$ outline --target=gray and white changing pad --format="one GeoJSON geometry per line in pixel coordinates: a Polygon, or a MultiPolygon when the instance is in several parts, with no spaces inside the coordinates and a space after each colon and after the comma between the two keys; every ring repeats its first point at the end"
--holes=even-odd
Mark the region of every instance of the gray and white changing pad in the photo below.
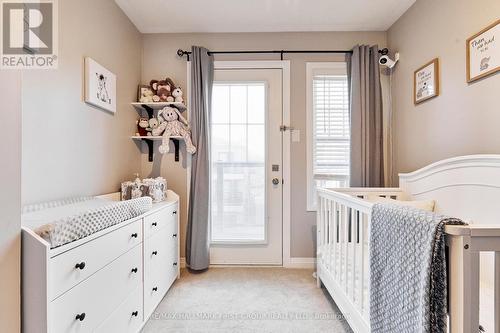
{"type": "Polygon", "coordinates": [[[46,203],[27,206],[23,210],[22,225],[32,230],[50,243],[51,249],[88,236],[109,227],[138,216],[146,212],[152,208],[152,199],[149,197],[144,197],[123,201],[115,201],[94,197],[79,197],[46,203]]]}

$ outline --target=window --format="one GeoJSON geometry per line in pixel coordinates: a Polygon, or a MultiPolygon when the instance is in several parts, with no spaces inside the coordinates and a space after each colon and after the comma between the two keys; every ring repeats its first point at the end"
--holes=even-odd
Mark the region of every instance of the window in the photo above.
{"type": "Polygon", "coordinates": [[[212,100],[211,131],[211,242],[261,242],[266,241],[266,214],[265,210],[266,194],[265,180],[266,124],[266,82],[215,82],[213,87],[212,100]]]}
{"type": "Polygon", "coordinates": [[[316,63],[307,63],[307,153],[308,157],[307,166],[308,179],[307,208],[312,211],[316,209],[316,187],[346,187],[349,183],[350,137],[349,102],[346,64],[342,62],[316,63]]]}

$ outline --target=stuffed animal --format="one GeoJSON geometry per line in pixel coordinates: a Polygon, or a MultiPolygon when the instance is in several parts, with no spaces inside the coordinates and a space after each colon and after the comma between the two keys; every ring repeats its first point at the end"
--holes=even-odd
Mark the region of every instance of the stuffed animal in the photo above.
{"type": "Polygon", "coordinates": [[[153,102],[153,100],[154,92],[148,89],[144,89],[143,91],[142,89],[142,94],[139,100],[139,102],[144,103],[149,103],[153,102]]]}
{"type": "Polygon", "coordinates": [[[171,93],[172,89],[172,87],[169,82],[166,81],[166,80],[162,80],[157,83],[157,94],[159,97],[161,102],[173,102],[174,100],[171,93]]]}
{"type": "Polygon", "coordinates": [[[186,145],[186,150],[189,154],[193,154],[197,151],[191,140],[191,134],[187,120],[182,116],[177,108],[167,106],[158,112],[158,116],[165,120],[156,128],[152,132],[153,136],[158,136],[163,133],[162,145],[159,148],[160,153],[164,154],[169,152],[169,142],[171,136],[182,136],[186,145]]]}
{"type": "Polygon", "coordinates": [[[183,97],[183,93],[180,87],[176,87],[172,92],[172,96],[174,97],[174,101],[177,102],[183,103],[184,102],[183,97]]]}
{"type": "Polygon", "coordinates": [[[158,95],[158,80],[151,80],[150,83],[151,90],[152,90],[154,95],[152,96],[153,102],[160,102],[160,97],[158,95]]]}
{"type": "Polygon", "coordinates": [[[149,127],[149,123],[148,118],[145,118],[141,117],[136,121],[137,127],[137,131],[136,135],[139,136],[144,136],[148,135],[148,133],[147,128],[149,127]]]}
{"type": "Polygon", "coordinates": [[[158,127],[159,126],[159,122],[158,119],[153,117],[154,118],[149,119],[148,124],[148,126],[147,131],[148,131],[147,135],[150,136],[152,135],[152,131],[158,127]]]}

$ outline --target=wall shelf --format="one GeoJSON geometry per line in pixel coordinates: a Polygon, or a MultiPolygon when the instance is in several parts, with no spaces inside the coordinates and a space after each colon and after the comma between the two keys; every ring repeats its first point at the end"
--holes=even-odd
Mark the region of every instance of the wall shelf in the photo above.
{"type": "MultiPolygon", "coordinates": [[[[163,139],[163,137],[161,136],[131,136],[131,139],[144,142],[148,145],[148,160],[149,162],[153,162],[154,149],[154,141],[159,141],[163,139]]],[[[175,152],[175,161],[178,162],[179,160],[179,141],[184,139],[182,137],[178,136],[173,136],[169,138],[171,139],[174,144],[175,152]]]]}
{"type": "MultiPolygon", "coordinates": [[[[180,112],[184,112],[187,109],[184,103],[178,102],[154,102],[150,103],[132,102],[131,105],[138,111],[146,110],[149,119],[154,118],[154,112],[162,109],[167,106],[176,107],[180,112]]],[[[148,158],[149,162],[153,162],[154,148],[154,141],[158,140],[162,140],[162,136],[132,136],[131,138],[134,140],[140,140],[146,143],[148,147],[148,158]]],[[[179,136],[172,136],[170,139],[173,141],[175,149],[175,162],[179,161],[179,141],[184,139],[179,136]]]]}
{"type": "Polygon", "coordinates": [[[148,103],[134,102],[130,104],[132,105],[137,109],[135,110],[139,110],[143,109],[147,111],[149,118],[152,118],[155,110],[160,110],[167,106],[172,106],[177,108],[182,112],[186,110],[186,107],[184,103],[178,102],[156,102],[148,103]]]}

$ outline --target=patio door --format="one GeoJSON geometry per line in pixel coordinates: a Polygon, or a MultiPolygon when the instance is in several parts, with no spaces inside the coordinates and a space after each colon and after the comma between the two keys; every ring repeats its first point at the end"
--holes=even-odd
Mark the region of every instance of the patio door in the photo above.
{"type": "Polygon", "coordinates": [[[283,112],[282,87],[282,69],[220,69],[216,68],[212,99],[211,132],[211,197],[210,260],[211,264],[238,265],[282,265],[282,134],[280,130],[283,112]]]}

